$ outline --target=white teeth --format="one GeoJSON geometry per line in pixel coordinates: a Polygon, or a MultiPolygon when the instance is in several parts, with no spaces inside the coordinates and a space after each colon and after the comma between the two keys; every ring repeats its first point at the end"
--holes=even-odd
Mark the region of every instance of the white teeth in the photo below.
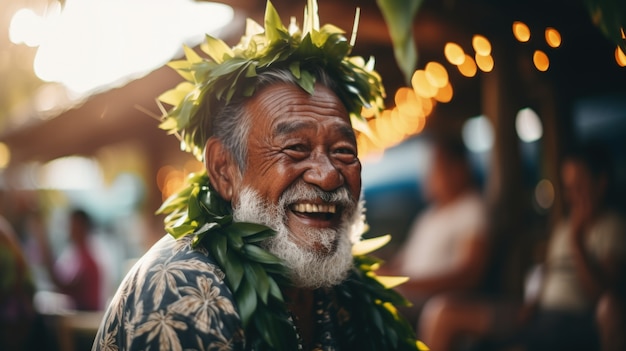
{"type": "Polygon", "coordinates": [[[294,211],[298,212],[307,213],[336,213],[336,205],[332,204],[326,205],[322,205],[307,203],[305,204],[297,204],[293,206],[294,211]]]}

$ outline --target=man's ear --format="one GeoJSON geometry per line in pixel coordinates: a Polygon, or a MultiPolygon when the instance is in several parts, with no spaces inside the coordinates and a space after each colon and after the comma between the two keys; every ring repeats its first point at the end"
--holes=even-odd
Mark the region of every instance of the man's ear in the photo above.
{"type": "Polygon", "coordinates": [[[213,187],[224,200],[231,202],[233,197],[233,193],[239,182],[239,173],[237,164],[221,142],[215,138],[209,138],[206,144],[205,151],[205,164],[209,177],[210,182],[213,187]]]}

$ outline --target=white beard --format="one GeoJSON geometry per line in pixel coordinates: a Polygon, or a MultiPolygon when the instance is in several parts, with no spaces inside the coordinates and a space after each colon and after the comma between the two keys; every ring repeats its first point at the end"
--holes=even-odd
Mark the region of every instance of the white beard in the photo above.
{"type": "Polygon", "coordinates": [[[302,183],[287,189],[280,199],[278,204],[271,204],[263,201],[256,191],[250,188],[244,188],[240,194],[238,204],[233,210],[234,220],[238,222],[249,222],[263,224],[276,231],[276,235],[264,242],[262,246],[285,262],[290,271],[290,277],[293,284],[297,287],[311,288],[330,287],[341,283],[347,276],[352,265],[352,244],[359,239],[364,225],[362,216],[363,206],[362,202],[356,203],[350,197],[345,189],[334,195],[336,201],[341,201],[344,210],[342,216],[341,226],[336,229],[329,228],[321,229],[312,228],[306,233],[309,243],[300,244],[294,240],[294,236],[286,225],[286,206],[297,201],[317,199],[319,195],[312,186],[302,183]],[[308,248],[311,242],[320,245],[324,248],[320,253],[308,248]]]}

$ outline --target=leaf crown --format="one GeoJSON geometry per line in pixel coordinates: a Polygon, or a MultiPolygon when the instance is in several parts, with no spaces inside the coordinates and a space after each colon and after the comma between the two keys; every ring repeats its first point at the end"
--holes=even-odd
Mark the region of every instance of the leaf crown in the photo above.
{"type": "MultiPolygon", "coordinates": [[[[211,133],[211,119],[223,108],[236,98],[251,97],[255,90],[256,77],[260,72],[272,68],[286,68],[291,72],[301,88],[312,94],[315,82],[314,70],[321,68],[334,78],[338,86],[337,93],[351,115],[353,126],[357,132],[366,132],[367,125],[360,112],[365,108],[372,110],[376,116],[383,109],[385,94],[380,75],[374,70],[374,59],[370,58],[367,62],[361,57],[349,56],[354,45],[344,36],[345,32],[334,25],[326,24],[320,28],[316,0],[308,0],[304,15],[303,30],[299,29],[293,17],[288,29],[283,25],[277,11],[269,0],[266,5],[264,28],[248,18],[245,34],[237,45],[231,49],[224,41],[208,35],[200,48],[209,58],[202,57],[191,48],[184,46],[185,59],[173,61],[168,64],[186,80],[160,95],[157,101],[173,106],[163,115],[160,127],[181,139],[181,148],[201,160],[204,146],[211,133]]],[[[354,27],[358,25],[358,8],[354,27]]]]}

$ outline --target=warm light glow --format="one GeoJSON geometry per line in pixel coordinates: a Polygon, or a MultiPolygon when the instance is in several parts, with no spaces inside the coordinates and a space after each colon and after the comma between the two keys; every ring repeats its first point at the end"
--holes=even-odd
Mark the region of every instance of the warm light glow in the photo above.
{"type": "Polygon", "coordinates": [[[406,87],[402,87],[397,90],[394,99],[397,107],[400,113],[408,115],[415,115],[421,113],[421,104],[414,90],[410,88],[406,87]]]}
{"type": "Polygon", "coordinates": [[[435,98],[436,101],[444,103],[450,102],[453,96],[453,90],[452,86],[448,81],[448,84],[442,88],[440,88],[434,98],[435,98]]]}
{"type": "Polygon", "coordinates": [[[374,117],[377,109],[377,107],[373,105],[368,108],[364,106],[362,107],[361,112],[361,116],[364,118],[369,118],[374,117]]]}
{"type": "Polygon", "coordinates": [[[448,42],[444,48],[444,54],[446,58],[451,64],[456,65],[462,65],[465,59],[465,54],[463,49],[456,43],[448,42]]]}
{"type": "Polygon", "coordinates": [[[99,164],[95,160],[83,157],[75,156],[70,156],[57,159],[50,161],[42,168],[39,181],[39,187],[43,189],[79,190],[92,189],[96,189],[102,187],[104,177],[99,164]]]}
{"type": "Polygon", "coordinates": [[[524,23],[519,21],[515,21],[513,24],[513,33],[516,39],[521,42],[525,42],[529,41],[531,35],[529,27],[524,23]]]}
{"type": "Polygon", "coordinates": [[[0,169],[6,168],[10,162],[11,157],[11,153],[9,148],[5,143],[1,142],[0,143],[0,169]]]}
{"type": "Polygon", "coordinates": [[[466,54],[465,57],[464,62],[460,65],[458,67],[459,72],[464,76],[469,77],[473,77],[476,75],[477,71],[477,67],[476,63],[472,57],[466,54]]]}
{"type": "Polygon", "coordinates": [[[157,171],[156,178],[156,183],[159,190],[163,192],[168,175],[172,172],[175,171],[175,168],[169,165],[167,165],[162,167],[157,171]]]}
{"type": "Polygon", "coordinates": [[[184,171],[187,173],[196,173],[202,171],[204,168],[204,164],[196,159],[191,159],[187,161],[183,167],[184,171]]]}
{"type": "Polygon", "coordinates": [[[403,138],[405,131],[400,130],[396,129],[392,120],[392,110],[384,110],[379,118],[374,119],[377,133],[385,148],[391,147],[399,142],[403,138]]]}
{"type": "Polygon", "coordinates": [[[396,94],[396,108],[392,111],[391,116],[394,121],[394,125],[401,130],[407,135],[415,134],[421,131],[425,122],[425,114],[430,113],[431,108],[430,99],[423,99],[418,97],[412,89],[404,87],[398,90],[396,94]],[[423,101],[427,101],[429,106],[424,106],[423,101]],[[428,112],[424,111],[428,108],[428,112]]]}
{"type": "Polygon", "coordinates": [[[12,16],[9,27],[9,37],[10,41],[16,44],[24,44],[30,47],[35,47],[41,45],[41,33],[43,32],[45,24],[44,18],[38,15],[30,9],[24,8],[19,10],[12,16]]]}
{"type": "Polygon", "coordinates": [[[431,85],[426,77],[426,74],[424,70],[416,70],[413,75],[411,80],[412,86],[416,93],[418,95],[425,98],[429,98],[434,96],[437,92],[437,88],[431,85]]]}
{"type": "Polygon", "coordinates": [[[413,127],[409,132],[410,135],[418,134],[418,133],[422,132],[425,126],[426,121],[425,117],[421,116],[418,116],[418,117],[415,124],[413,124],[413,127]]]}
{"type": "Polygon", "coordinates": [[[468,119],[463,125],[462,130],[462,137],[465,144],[469,151],[476,152],[476,153],[489,151],[493,147],[494,137],[493,128],[490,121],[484,116],[479,116],[468,119]]]}
{"type": "Polygon", "coordinates": [[[437,62],[429,62],[425,67],[425,72],[426,78],[430,84],[430,85],[434,87],[439,88],[445,87],[448,83],[449,76],[447,71],[444,66],[437,62]]]}
{"type": "Polygon", "coordinates": [[[173,0],[167,1],[135,0],[131,1],[117,0],[66,0],[62,10],[58,2],[53,2],[45,16],[38,16],[28,9],[17,11],[11,22],[11,41],[39,46],[34,62],[34,73],[44,81],[60,82],[73,91],[79,93],[88,93],[105,86],[122,83],[163,65],[181,52],[183,43],[194,46],[203,41],[205,33],[214,33],[220,28],[230,22],[233,17],[233,9],[227,5],[189,0],[173,0]]]}
{"type": "Polygon", "coordinates": [[[492,47],[491,44],[487,38],[481,35],[474,35],[473,39],[472,40],[472,45],[474,49],[477,54],[483,56],[487,56],[491,54],[492,47]]]}
{"type": "Polygon", "coordinates": [[[476,55],[475,57],[477,66],[484,72],[491,72],[493,69],[494,65],[494,61],[492,56],[490,55],[486,56],[482,56],[477,54],[476,55]]]}
{"type": "Polygon", "coordinates": [[[178,191],[185,185],[185,180],[181,171],[175,171],[170,173],[166,181],[164,188],[162,192],[162,199],[165,200],[178,191]]]}
{"type": "Polygon", "coordinates": [[[518,111],[516,118],[515,124],[517,133],[519,138],[523,141],[528,143],[536,141],[540,139],[543,134],[543,130],[540,118],[535,111],[529,108],[525,108],[518,111]]]}
{"type": "Polygon", "coordinates": [[[555,198],[555,190],[553,185],[550,181],[546,179],[541,179],[538,183],[535,188],[534,194],[537,205],[543,209],[549,209],[553,205],[555,198]]]}
{"type": "Polygon", "coordinates": [[[435,101],[432,100],[432,98],[420,97],[419,96],[420,100],[423,114],[423,116],[427,117],[432,111],[435,105],[435,101]]]}
{"type": "Polygon", "coordinates": [[[549,59],[547,56],[544,52],[540,50],[536,50],[534,53],[533,57],[533,61],[536,68],[540,71],[544,72],[548,70],[550,62],[549,63],[549,59]]]}
{"type": "Polygon", "coordinates": [[[559,47],[561,44],[561,36],[559,32],[555,28],[548,27],[545,31],[545,38],[547,43],[550,47],[555,48],[559,47]]]}
{"type": "Polygon", "coordinates": [[[615,50],[615,59],[617,63],[620,67],[625,67],[626,65],[626,56],[622,50],[618,45],[615,50]]]}

